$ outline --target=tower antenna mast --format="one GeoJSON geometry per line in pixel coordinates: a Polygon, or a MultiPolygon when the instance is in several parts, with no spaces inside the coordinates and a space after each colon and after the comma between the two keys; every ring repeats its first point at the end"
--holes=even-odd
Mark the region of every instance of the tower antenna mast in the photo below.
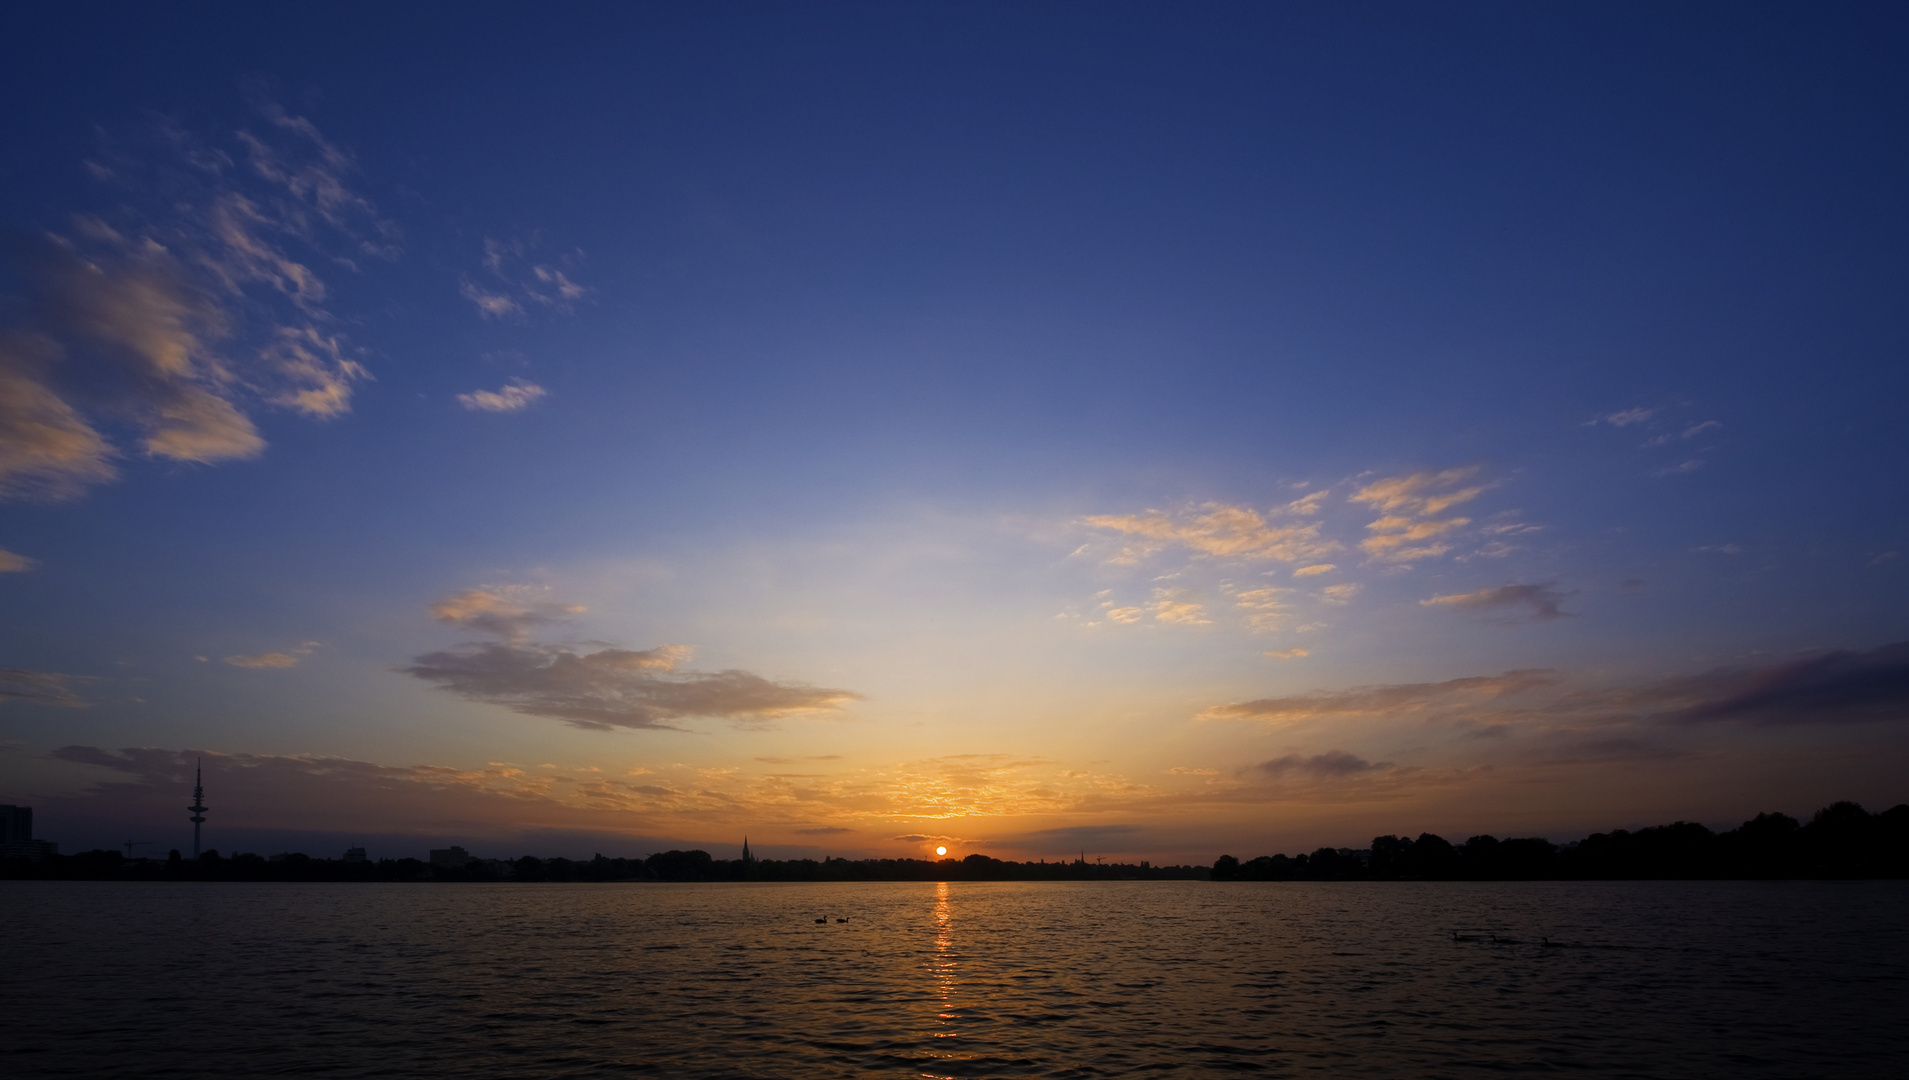
{"type": "Polygon", "coordinates": [[[202,759],[200,759],[195,770],[194,804],[186,808],[193,813],[190,819],[194,826],[193,855],[195,862],[199,859],[201,846],[201,827],[205,819],[204,814],[207,808],[203,804],[202,759]]]}

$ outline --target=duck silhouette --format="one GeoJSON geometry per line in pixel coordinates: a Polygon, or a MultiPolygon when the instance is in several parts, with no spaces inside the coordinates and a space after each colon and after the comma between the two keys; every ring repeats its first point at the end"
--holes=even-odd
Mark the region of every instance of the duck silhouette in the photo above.
{"type": "Polygon", "coordinates": [[[814,919],[815,924],[826,924],[828,918],[824,917],[814,919]]]}

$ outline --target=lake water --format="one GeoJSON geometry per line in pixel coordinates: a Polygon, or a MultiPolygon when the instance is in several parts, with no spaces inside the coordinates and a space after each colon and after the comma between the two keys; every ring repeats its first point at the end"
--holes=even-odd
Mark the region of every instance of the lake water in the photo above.
{"type": "Polygon", "coordinates": [[[1067,883],[604,885],[337,885],[0,882],[6,938],[0,973],[0,1073],[10,1076],[259,1076],[1048,1077],[1262,1075],[1445,1077],[1564,1072],[1620,1077],[1894,1077],[1909,1075],[1909,883],[1067,883]]]}

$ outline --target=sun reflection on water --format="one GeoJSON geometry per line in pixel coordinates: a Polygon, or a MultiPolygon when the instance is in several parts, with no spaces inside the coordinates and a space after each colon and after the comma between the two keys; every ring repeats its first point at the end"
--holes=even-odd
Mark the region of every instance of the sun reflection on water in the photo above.
{"type": "MultiPolygon", "coordinates": [[[[955,1039],[960,1036],[956,1028],[959,1012],[954,999],[956,986],[957,964],[953,938],[953,916],[948,882],[936,883],[933,912],[934,951],[927,964],[928,973],[933,981],[938,1007],[935,1028],[931,1035],[935,1039],[955,1039]]],[[[933,1056],[951,1059],[963,1056],[954,1050],[953,1044],[944,1044],[948,1048],[933,1056]]],[[[922,1080],[955,1080],[938,1073],[920,1073],[922,1080]]]]}
{"type": "Polygon", "coordinates": [[[956,980],[956,959],[953,951],[952,920],[949,883],[939,882],[936,887],[934,912],[935,926],[935,955],[929,967],[935,980],[941,1007],[939,1018],[947,1030],[936,1032],[936,1038],[953,1038],[959,1035],[953,1028],[958,1016],[954,1009],[953,998],[956,980]]]}

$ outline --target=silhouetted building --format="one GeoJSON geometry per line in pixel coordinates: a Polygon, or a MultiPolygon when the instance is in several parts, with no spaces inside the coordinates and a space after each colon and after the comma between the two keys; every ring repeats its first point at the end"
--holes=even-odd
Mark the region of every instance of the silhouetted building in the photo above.
{"type": "Polygon", "coordinates": [[[342,861],[349,863],[362,863],[368,861],[367,856],[366,849],[362,847],[353,847],[346,850],[342,861]]]}
{"type": "Polygon", "coordinates": [[[746,835],[743,841],[741,861],[746,865],[752,865],[755,861],[750,849],[746,835]]]}
{"type": "Polygon", "coordinates": [[[204,814],[207,809],[203,804],[202,761],[195,767],[194,803],[187,808],[192,814],[189,820],[194,824],[193,857],[196,861],[201,855],[201,827],[205,819],[204,814]]]}
{"type": "Polygon", "coordinates": [[[0,805],[0,844],[8,844],[32,839],[32,808],[23,806],[0,805]]]}
{"type": "Polygon", "coordinates": [[[45,856],[58,854],[57,843],[33,839],[32,808],[23,806],[0,805],[0,858],[23,858],[36,862],[45,856]]]}
{"type": "Polygon", "coordinates": [[[429,854],[429,862],[431,866],[457,869],[462,869],[477,860],[461,847],[455,845],[445,849],[430,849],[429,854]]]}

